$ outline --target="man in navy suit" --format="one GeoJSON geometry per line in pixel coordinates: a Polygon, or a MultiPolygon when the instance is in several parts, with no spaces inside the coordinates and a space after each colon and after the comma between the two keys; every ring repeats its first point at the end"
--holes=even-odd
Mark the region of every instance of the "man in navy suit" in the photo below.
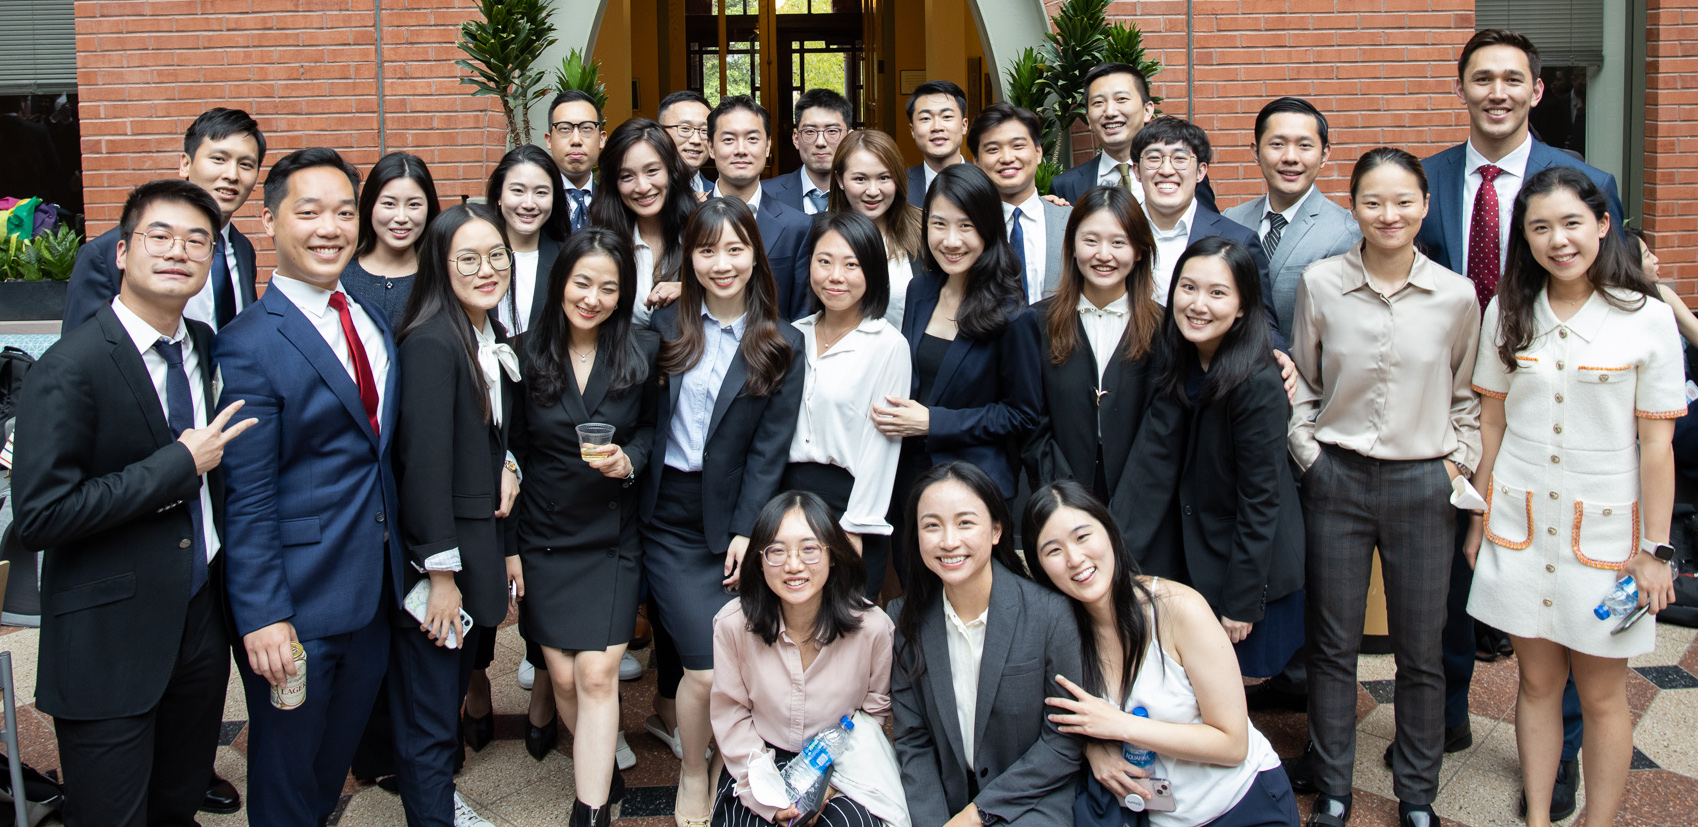
{"type": "MultiPolygon", "coordinates": [[[[266,150],[266,142],[257,122],[243,110],[213,107],[196,118],[185,133],[184,150],[179,159],[178,176],[207,190],[219,207],[222,219],[207,283],[187,304],[184,316],[208,324],[216,332],[256,299],[255,253],[252,244],[231,222],[233,215],[243,206],[255,185],[266,150]]],[[[79,250],[66,295],[62,329],[66,334],[93,317],[100,308],[108,306],[119,292],[121,272],[117,265],[116,245],[121,239],[117,227],[99,236],[79,250]]]]}
{"type": "MultiPolygon", "coordinates": [[[[1495,293],[1507,254],[1512,205],[1521,186],[1533,173],[1553,165],[1579,168],[1605,193],[1612,226],[1621,228],[1623,217],[1615,178],[1533,138],[1528,127],[1530,112],[1543,95],[1539,51],[1527,37],[1515,32],[1492,28],[1478,32],[1464,45],[1453,90],[1469,109],[1470,140],[1423,160],[1431,192],[1429,210],[1416,239],[1431,259],[1473,281],[1482,309],[1495,293]]],[[[1473,574],[1461,552],[1468,521],[1462,518],[1453,562],[1445,640],[1446,706],[1445,752],[1466,749],[1472,742],[1468,713],[1468,691],[1474,669],[1475,625],[1465,608],[1473,574]]],[[[1574,812],[1579,781],[1577,759],[1582,733],[1579,701],[1572,679],[1564,693],[1564,747],[1551,807],[1553,821],[1574,812]]]]}
{"type": "Polygon", "coordinates": [[[847,99],[831,89],[809,89],[798,98],[795,108],[796,127],[791,138],[802,160],[801,169],[761,182],[765,194],[793,209],[811,215],[827,211],[832,187],[832,163],[838,145],[846,134],[853,119],[853,107],[847,99]]]}
{"type": "Polygon", "coordinates": [[[1023,287],[1028,304],[1035,304],[1058,289],[1063,268],[1063,248],[1071,207],[1057,205],[1040,197],[1033,181],[1042,156],[1039,121],[1036,114],[1004,102],[986,107],[969,127],[967,142],[975,154],[974,163],[990,177],[1000,196],[1005,229],[1022,266],[1023,287]]]}
{"type": "Polygon", "coordinates": [[[568,89],[557,94],[551,103],[548,129],[545,135],[545,143],[562,176],[562,195],[568,209],[569,230],[579,230],[589,223],[589,208],[593,202],[594,172],[607,137],[604,117],[589,94],[580,90],[568,89]]]}
{"type": "Polygon", "coordinates": [[[770,153],[770,115],[760,104],[747,95],[725,97],[710,113],[708,119],[711,153],[719,173],[712,197],[734,197],[745,202],[754,213],[778,293],[780,315],[790,321],[807,314],[810,239],[813,225],[806,215],[771,198],[764,197],[759,177],[770,153]]]}
{"type": "Polygon", "coordinates": [[[333,812],[386,667],[389,632],[387,609],[400,600],[402,555],[389,535],[397,500],[389,452],[398,404],[394,346],[384,313],[369,312],[340,288],[339,279],[357,240],[357,173],[334,150],[315,148],[296,151],[277,162],[265,182],[262,221],[277,250],[278,267],[263,297],[221,332],[215,345],[227,401],[241,400],[257,424],[224,452],[227,484],[226,558],[229,600],[241,648],[236,658],[246,692],[249,717],[249,818],[252,825],[320,825],[333,812]],[[290,645],[297,642],[305,650],[306,694],[302,705],[285,711],[272,706],[270,692],[297,672],[290,645]]]}
{"type": "MultiPolygon", "coordinates": [[[[1147,78],[1128,63],[1102,63],[1089,71],[1085,79],[1087,123],[1102,151],[1089,162],[1072,168],[1055,177],[1051,183],[1050,193],[1070,203],[1077,202],[1089,188],[1100,185],[1124,186],[1142,203],[1144,194],[1133,171],[1132,142],[1136,135],[1154,115],[1154,106],[1147,78]]],[[[1218,211],[1210,182],[1203,178],[1198,185],[1195,198],[1208,209],[1218,211]]]]}
{"type": "Polygon", "coordinates": [[[711,108],[704,96],[692,90],[684,90],[669,94],[661,101],[656,120],[667,132],[690,173],[692,190],[698,193],[708,193],[713,186],[700,171],[709,159],[707,121],[711,108]]]}
{"type": "Polygon", "coordinates": [[[920,84],[909,98],[906,109],[912,138],[924,158],[924,163],[908,168],[908,201],[915,206],[922,206],[926,191],[935,175],[947,166],[965,161],[961,151],[968,125],[965,92],[955,83],[945,80],[935,80],[920,84]]]}

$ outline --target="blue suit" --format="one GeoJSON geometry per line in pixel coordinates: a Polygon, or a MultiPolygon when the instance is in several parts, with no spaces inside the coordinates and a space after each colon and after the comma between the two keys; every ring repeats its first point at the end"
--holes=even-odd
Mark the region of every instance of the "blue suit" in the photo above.
{"type": "Polygon", "coordinates": [[[394,344],[383,312],[366,311],[382,334],[390,365],[384,382],[379,433],[374,433],[352,377],[308,318],[280,289],[272,288],[236,318],[218,337],[215,350],[224,382],[220,405],[243,399],[241,418],[256,417],[259,423],[227,447],[223,461],[227,482],[225,557],[231,610],[239,636],[280,621],[290,621],[307,655],[307,700],[287,713],[271,707],[268,683],[253,672],[240,648],[236,659],[245,685],[250,719],[249,819],[254,825],[318,824],[333,811],[387,664],[388,606],[399,604],[403,560],[399,540],[388,541],[398,499],[390,462],[390,445],[400,401],[394,344]]]}
{"type": "Polygon", "coordinates": [[[800,176],[806,174],[799,171],[792,171],[761,182],[764,197],[776,200],[792,210],[807,215],[804,203],[804,190],[800,176]]]}
{"type": "MultiPolygon", "coordinates": [[[[1072,204],[1076,204],[1086,191],[1098,185],[1098,171],[1102,156],[1100,152],[1088,161],[1073,167],[1057,175],[1051,182],[1050,192],[1072,204]]],[[[1198,183],[1195,194],[1196,200],[1203,206],[1214,212],[1221,212],[1216,205],[1215,195],[1209,181],[1206,177],[1198,183]]],[[[1134,172],[1129,171],[1134,187],[1139,186],[1134,172]]]]}
{"type": "Polygon", "coordinates": [[[907,173],[908,180],[907,193],[907,201],[914,206],[923,208],[926,189],[925,167],[923,163],[908,168],[907,173]]]}
{"type": "Polygon", "coordinates": [[[757,224],[777,287],[779,314],[784,321],[791,321],[809,314],[809,254],[811,250],[812,220],[802,210],[789,208],[771,197],[763,197],[756,212],[757,224]]]}

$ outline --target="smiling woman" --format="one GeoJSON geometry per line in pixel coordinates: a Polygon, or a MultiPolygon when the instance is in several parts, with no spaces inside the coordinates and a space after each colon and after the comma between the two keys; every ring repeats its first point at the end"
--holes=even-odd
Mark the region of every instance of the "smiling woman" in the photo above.
{"type": "Polygon", "coordinates": [[[384,157],[373,168],[362,190],[359,205],[359,239],[355,257],[340,276],[344,289],[369,306],[380,309],[394,326],[399,325],[414,283],[412,278],[418,270],[418,251],[428,225],[440,211],[435,185],[427,166],[416,156],[396,151],[384,157]]]}

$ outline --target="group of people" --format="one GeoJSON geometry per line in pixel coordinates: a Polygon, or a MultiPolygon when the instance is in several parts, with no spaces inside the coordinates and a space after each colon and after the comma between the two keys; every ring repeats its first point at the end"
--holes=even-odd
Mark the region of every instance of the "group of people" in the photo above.
{"type": "Polygon", "coordinates": [[[1470,140],[1425,160],[1388,146],[1362,152],[1350,174],[1348,210],[1317,189],[1332,146],[1325,114],[1298,97],[1267,103],[1250,135],[1267,194],[1219,213],[1207,182],[1210,136],[1187,120],[1155,116],[1147,80],[1131,65],[1102,64],[1085,77],[1088,121],[1102,154],[1036,191],[1041,129],[1034,114],[999,102],[972,117],[955,83],[928,81],[906,103],[922,164],[905,168],[891,135],[853,128],[853,105],[830,90],[808,90],[795,104],[800,170],[764,181],[772,119],[754,99],[679,93],[610,131],[589,95],[566,90],[551,104],[545,147],[517,146],[492,171],[484,200],[443,208],[424,161],[397,151],[362,176],[330,148],[292,151],[265,173],[261,222],[277,253],[269,288],[257,294],[253,246],[229,222],[259,178],[266,140],[245,112],[211,109],[188,128],[179,176],[135,188],[115,229],[86,245],[71,285],[64,334],[27,377],[16,432],[14,487],[22,543],[46,550],[38,707],[55,718],[72,824],[188,823],[208,794],[232,645],[249,708],[249,822],[318,825],[334,810],[357,751],[396,776],[409,825],[480,824],[454,790],[454,770],[493,733],[487,678],[496,631],[515,602],[534,680],[527,745],[539,759],[554,746],[556,717],[573,733],[573,825],[605,825],[623,790],[618,683],[641,604],[653,625],[660,686],[650,728],[682,758],[675,813],[681,827],[772,824],[816,817],[757,794],[756,776],[784,767],[816,733],[853,714],[893,726],[893,790],[847,768],[818,814],[830,827],[1123,824],[1134,801],[1156,827],[1295,825],[1293,790],[1317,793],[1311,824],[1344,827],[1350,817],[1359,649],[1374,552],[1382,563],[1397,673],[1391,768],[1403,826],[1432,827],[1442,753],[1466,747],[1475,619],[1509,633],[1522,667],[1517,720],[1529,825],[1572,812],[1582,717],[1590,825],[1608,824],[1623,797],[1632,743],[1624,664],[1654,644],[1652,618],[1616,636],[1591,611],[1625,572],[1653,614],[1671,599],[1672,427],[1686,407],[1677,314],[1645,272],[1609,176],[1530,136],[1527,117],[1541,90],[1538,50],[1519,33],[1486,29],[1463,47],[1454,88],[1469,112],[1470,140]],[[1307,708],[1311,745],[1290,775],[1247,715],[1243,678],[1270,678],[1250,693],[1307,708]]]}

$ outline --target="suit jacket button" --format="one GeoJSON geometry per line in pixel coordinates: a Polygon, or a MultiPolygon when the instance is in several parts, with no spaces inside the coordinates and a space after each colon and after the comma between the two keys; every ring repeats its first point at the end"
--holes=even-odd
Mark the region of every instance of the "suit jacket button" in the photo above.
{"type": "Polygon", "coordinates": [[[556,503],[553,501],[547,501],[545,505],[545,510],[551,512],[556,511],[556,503]]]}
{"type": "Polygon", "coordinates": [[[979,777],[983,778],[988,776],[988,768],[980,768],[979,773],[979,777]]]}
{"type": "Polygon", "coordinates": [[[611,558],[615,557],[617,553],[617,549],[609,549],[606,553],[607,557],[611,558]]]}
{"type": "Polygon", "coordinates": [[[609,510],[617,510],[618,506],[618,501],[609,501],[608,506],[609,510]]]}
{"type": "Polygon", "coordinates": [[[179,547],[185,549],[189,549],[192,545],[192,540],[185,538],[179,542],[179,547]]]}
{"type": "Polygon", "coordinates": [[[380,511],[375,516],[375,520],[379,523],[383,523],[385,519],[384,513],[380,511]]]}
{"type": "Polygon", "coordinates": [[[1183,507],[1183,511],[1184,515],[1189,516],[1193,515],[1193,509],[1191,505],[1187,505],[1183,507]]]}

